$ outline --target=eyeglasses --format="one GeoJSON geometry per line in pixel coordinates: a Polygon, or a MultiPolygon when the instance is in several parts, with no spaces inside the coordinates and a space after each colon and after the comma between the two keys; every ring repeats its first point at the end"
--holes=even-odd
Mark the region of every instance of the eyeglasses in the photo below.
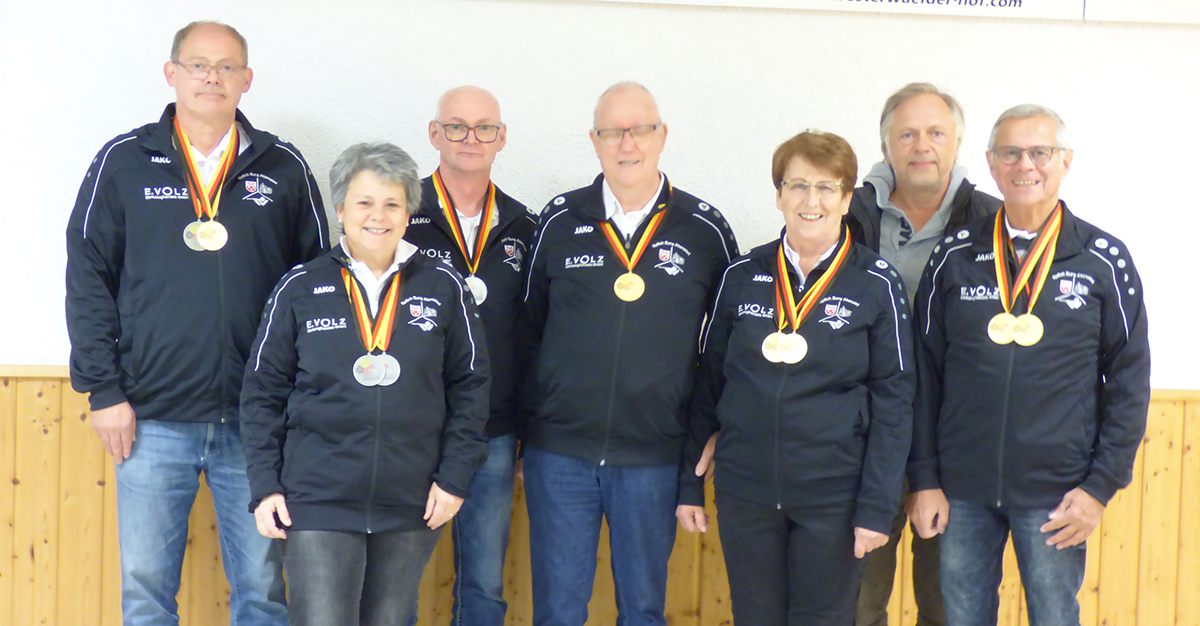
{"type": "Polygon", "coordinates": [[[603,142],[609,144],[614,144],[622,141],[626,132],[636,141],[646,137],[656,131],[662,126],[662,122],[652,124],[646,124],[625,128],[594,129],[593,131],[598,138],[603,142]]]}
{"type": "Polygon", "coordinates": [[[224,81],[233,78],[237,72],[245,71],[246,67],[242,66],[226,64],[214,65],[198,62],[182,63],[177,61],[173,63],[184,69],[193,79],[200,80],[206,79],[210,73],[215,70],[220,80],[224,81]]]}
{"type": "Polygon", "coordinates": [[[478,142],[485,143],[489,143],[497,141],[501,125],[479,125],[474,127],[463,124],[444,124],[435,121],[443,130],[447,140],[453,142],[460,142],[465,140],[469,132],[473,131],[478,142]]]}
{"type": "Polygon", "coordinates": [[[1052,158],[1055,151],[1063,150],[1063,148],[1055,146],[1033,146],[1029,148],[1022,148],[1014,146],[1001,146],[991,150],[1000,162],[1005,165],[1012,165],[1019,162],[1024,154],[1028,154],[1032,163],[1036,165],[1044,165],[1052,158]]]}
{"type": "Polygon", "coordinates": [[[800,197],[807,197],[810,191],[815,189],[819,197],[823,199],[832,199],[836,197],[840,194],[842,187],[842,183],[833,181],[823,181],[815,183],[811,183],[803,179],[793,179],[781,182],[781,191],[790,195],[800,197]]]}

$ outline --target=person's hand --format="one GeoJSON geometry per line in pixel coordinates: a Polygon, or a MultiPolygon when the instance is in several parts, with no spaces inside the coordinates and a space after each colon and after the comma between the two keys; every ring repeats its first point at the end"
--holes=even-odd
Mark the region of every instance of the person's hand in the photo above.
{"type": "Polygon", "coordinates": [[[1067,492],[1057,508],[1049,514],[1049,521],[1040,527],[1040,532],[1047,533],[1058,531],[1046,540],[1047,546],[1054,546],[1059,550],[1077,545],[1084,542],[1098,526],[1106,506],[1083,490],[1077,487],[1067,492]]]}
{"type": "Polygon", "coordinates": [[[855,542],[854,551],[856,559],[862,559],[868,553],[887,544],[889,537],[887,534],[860,527],[854,527],[855,542]]]}
{"type": "Polygon", "coordinates": [[[127,401],[109,407],[91,412],[92,427],[101,441],[104,448],[113,458],[118,465],[130,456],[133,443],[136,438],[136,419],[135,412],[127,401]]]}
{"type": "Polygon", "coordinates": [[[456,515],[464,501],[461,497],[455,496],[441,489],[435,482],[431,486],[423,519],[427,520],[427,526],[432,529],[436,529],[452,519],[456,515]]]}
{"type": "Polygon", "coordinates": [[[684,530],[690,533],[694,533],[698,532],[703,533],[707,531],[708,517],[705,511],[704,507],[692,505],[678,505],[676,511],[676,516],[680,524],[684,530]]]}
{"type": "Polygon", "coordinates": [[[922,538],[927,539],[939,534],[944,533],[949,519],[949,502],[941,489],[928,489],[914,492],[910,494],[905,507],[906,512],[918,534],[922,538]]]}
{"type": "Polygon", "coordinates": [[[276,539],[286,539],[286,530],[282,527],[291,525],[290,515],[287,508],[284,495],[279,493],[275,493],[263,499],[256,508],[254,514],[258,530],[264,537],[276,539]]]}
{"type": "Polygon", "coordinates": [[[715,452],[716,443],[719,432],[713,434],[707,442],[702,452],[702,454],[696,466],[695,471],[696,476],[704,476],[705,481],[711,480],[715,470],[715,461],[712,460],[715,452]]]}

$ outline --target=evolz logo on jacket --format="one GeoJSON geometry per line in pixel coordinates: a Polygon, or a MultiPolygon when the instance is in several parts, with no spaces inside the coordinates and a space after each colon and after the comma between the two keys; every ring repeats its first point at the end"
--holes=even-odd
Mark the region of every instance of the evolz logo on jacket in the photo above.
{"type": "Polygon", "coordinates": [[[441,305],[437,299],[415,296],[404,299],[403,304],[406,304],[411,318],[408,322],[409,325],[415,326],[426,332],[430,331],[437,328],[437,324],[436,319],[438,315],[437,305],[441,305]]]}
{"type": "Polygon", "coordinates": [[[605,256],[601,254],[595,255],[582,255],[567,257],[563,268],[568,269],[592,267],[602,267],[604,264],[605,256]]]}
{"type": "Polygon", "coordinates": [[[420,250],[420,252],[430,258],[439,260],[448,265],[452,265],[451,251],[445,250],[441,250],[430,248],[424,248],[420,250]]]}
{"type": "Polygon", "coordinates": [[[960,300],[967,302],[995,300],[999,300],[999,288],[982,285],[977,286],[962,286],[960,289],[960,300]]]}
{"type": "Polygon", "coordinates": [[[188,187],[144,187],[144,198],[147,200],[162,200],[189,199],[188,187]]]}
{"type": "Polygon", "coordinates": [[[347,329],[346,317],[338,318],[319,318],[307,320],[305,324],[306,333],[320,332],[325,331],[347,329]]]}
{"type": "Polygon", "coordinates": [[[738,305],[737,313],[738,317],[750,315],[751,316],[773,320],[775,317],[775,311],[774,307],[770,307],[757,303],[743,303],[738,305]]]}

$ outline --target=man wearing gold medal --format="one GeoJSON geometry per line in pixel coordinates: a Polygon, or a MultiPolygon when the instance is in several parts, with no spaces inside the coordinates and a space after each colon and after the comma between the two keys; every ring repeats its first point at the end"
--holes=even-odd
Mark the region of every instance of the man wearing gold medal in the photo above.
{"type": "Polygon", "coordinates": [[[534,623],[540,626],[581,626],[586,622],[602,518],[608,520],[620,624],[663,625],[668,560],[675,542],[678,462],[686,428],[685,407],[693,381],[700,325],[723,270],[738,253],[732,231],[717,209],[672,185],[657,167],[668,134],[653,97],[644,86],[626,82],[611,86],[598,100],[590,136],[603,172],[591,185],[555,197],[542,213],[530,260],[526,303],[539,346],[524,453],[524,480],[530,522],[534,623]]]}
{"type": "Polygon", "coordinates": [[[1002,211],[947,236],[937,245],[923,276],[916,299],[919,380],[909,478],[913,491],[911,513],[915,529],[926,538],[941,533],[941,578],[948,622],[963,625],[995,623],[1003,551],[1010,531],[1020,567],[1031,626],[1078,625],[1077,595],[1083,581],[1087,537],[1094,531],[1110,498],[1131,480],[1132,465],[1145,428],[1149,399],[1149,351],[1142,285],[1127,248],[1121,241],[1075,216],[1058,197],[1073,158],[1062,118],[1046,107],[1025,104],[1005,111],[993,126],[987,156],[991,172],[1005,200],[1002,211]]]}
{"type": "MultiPolygon", "coordinates": [[[[901,273],[910,302],[931,252],[947,231],[954,232],[977,219],[996,213],[1001,201],[979,190],[966,178],[966,168],[956,163],[965,127],[963,109],[956,99],[929,83],[910,83],[890,96],[883,107],[879,128],[884,160],[874,165],[852,197],[846,222],[853,238],[878,253],[901,273]]],[[[887,608],[893,587],[896,564],[896,551],[907,517],[903,509],[898,509],[889,532],[889,545],[868,555],[856,617],[856,626],[885,626],[888,620],[887,608]]],[[[938,575],[938,539],[915,537],[912,544],[913,563],[912,574],[914,594],[918,606],[917,626],[942,626],[946,624],[938,575]]]]}
{"type": "Polygon", "coordinates": [[[475,473],[470,485],[471,498],[466,501],[453,523],[456,576],[453,589],[455,618],[465,624],[502,626],[508,606],[503,597],[503,571],[508,541],[517,451],[518,391],[529,359],[520,356],[529,339],[528,322],[523,310],[524,262],[533,237],[535,217],[491,181],[492,163],[507,141],[507,130],[502,121],[499,104],[492,94],[477,87],[465,86],[447,91],[438,101],[436,116],[429,124],[430,141],[440,154],[438,169],[422,181],[422,202],[404,237],[420,248],[422,254],[448,262],[466,278],[479,308],[490,357],[492,374],[487,461],[475,473]]]}
{"type": "Polygon", "coordinates": [[[231,621],[238,624],[286,624],[284,592],[278,555],[268,540],[260,536],[246,507],[250,495],[238,417],[238,402],[244,364],[265,303],[276,280],[291,267],[319,255],[328,245],[328,230],[315,182],[297,148],[251,126],[237,107],[252,81],[245,40],[234,28],[214,22],[195,22],[177,32],[164,74],[177,95],[158,121],[114,138],[100,150],[85,176],[67,230],[67,322],[72,345],[71,374],[74,389],[89,393],[92,425],[116,465],[124,624],[136,626],[177,623],[176,603],[190,511],[202,471],[212,492],[231,590],[231,621]]]}

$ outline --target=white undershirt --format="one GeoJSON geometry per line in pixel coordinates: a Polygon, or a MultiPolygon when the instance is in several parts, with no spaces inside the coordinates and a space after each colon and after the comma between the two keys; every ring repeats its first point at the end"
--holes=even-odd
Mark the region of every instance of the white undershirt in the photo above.
{"type": "Polygon", "coordinates": [[[372,316],[376,315],[384,283],[404,263],[414,254],[418,251],[418,247],[402,239],[398,245],[393,262],[389,267],[380,277],[376,278],[372,270],[364,263],[353,258],[346,243],[344,235],[341,239],[341,245],[346,256],[350,258],[350,269],[354,276],[362,285],[368,297],[369,308],[372,316]]]}
{"type": "MultiPolygon", "coordinates": [[[[464,216],[462,212],[456,210],[458,220],[463,232],[464,242],[467,247],[467,255],[473,254],[476,238],[478,234],[483,212],[482,210],[474,216],[470,217],[464,216]]],[[[493,210],[490,225],[493,229],[498,224],[499,218],[499,210],[493,210]]]]}
{"type": "MultiPolygon", "coordinates": [[[[1039,232],[1031,232],[1018,229],[1012,226],[1005,215],[1005,226],[1010,239],[1016,239],[1035,240],[1038,236],[1039,232]]],[[[1013,248],[1019,260],[1023,260],[1027,253],[1028,249],[1013,248]]]]}
{"type": "MultiPolygon", "coordinates": [[[[800,267],[800,258],[799,253],[793,250],[785,235],[783,238],[784,244],[783,248],[785,257],[797,273],[800,278],[800,282],[792,286],[797,290],[803,288],[806,283],[807,277],[800,267]]],[[[820,257],[814,267],[818,266],[835,251],[838,245],[839,241],[835,241],[833,245],[820,257]]]]}
{"type": "Polygon", "coordinates": [[[634,234],[641,223],[648,215],[654,207],[662,192],[665,180],[661,172],[658,188],[647,204],[640,210],[625,212],[616,198],[609,185],[607,179],[602,180],[602,194],[606,212],[606,219],[612,220],[618,229],[627,241],[634,234]]]}
{"type": "MultiPolygon", "coordinates": [[[[208,156],[203,155],[194,145],[189,145],[192,157],[202,181],[206,187],[210,185],[221,164],[224,153],[230,141],[231,134],[227,131],[222,138],[208,156]]],[[[238,155],[243,154],[250,144],[250,140],[240,123],[236,123],[239,138],[238,155]]]]}

